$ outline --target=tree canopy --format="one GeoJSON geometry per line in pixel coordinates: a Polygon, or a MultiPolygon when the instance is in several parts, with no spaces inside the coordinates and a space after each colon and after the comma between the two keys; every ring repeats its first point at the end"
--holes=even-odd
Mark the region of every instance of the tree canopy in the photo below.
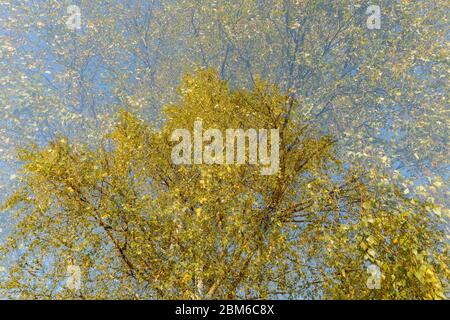
{"type": "Polygon", "coordinates": [[[204,69],[184,76],[174,103],[166,104],[159,125],[124,109],[119,114],[111,131],[103,134],[98,146],[60,135],[44,146],[33,144],[20,150],[20,187],[3,206],[15,212],[13,233],[1,249],[0,256],[13,256],[14,260],[0,286],[0,292],[11,297],[34,298],[126,298],[133,299],[156,298],[172,299],[289,298],[383,298],[428,299],[445,298],[448,275],[448,256],[442,206],[406,191],[402,178],[376,168],[368,169],[339,157],[339,142],[333,135],[323,133],[303,115],[304,101],[286,93],[278,86],[257,78],[252,89],[231,87],[214,69],[204,69]],[[203,165],[174,165],[171,160],[171,133],[178,128],[191,128],[199,118],[206,127],[223,130],[230,128],[272,128],[280,131],[280,167],[276,175],[261,176],[258,164],[203,165]],[[80,266],[83,286],[75,290],[65,287],[68,265],[80,266]],[[377,291],[367,287],[368,265],[375,265],[380,269],[381,287],[377,291]]]}

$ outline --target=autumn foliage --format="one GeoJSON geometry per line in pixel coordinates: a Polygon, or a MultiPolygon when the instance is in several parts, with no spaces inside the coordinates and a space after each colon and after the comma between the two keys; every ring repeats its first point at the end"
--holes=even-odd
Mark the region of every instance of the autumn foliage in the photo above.
{"type": "Polygon", "coordinates": [[[348,163],[339,157],[339,140],[331,135],[325,135],[302,117],[303,104],[292,96],[282,93],[278,86],[256,79],[254,89],[232,89],[212,68],[184,76],[175,103],[165,106],[161,126],[154,125],[125,110],[120,111],[112,131],[105,133],[99,144],[74,142],[61,135],[45,146],[32,145],[19,151],[22,165],[20,186],[5,204],[5,208],[14,210],[17,223],[9,240],[1,249],[1,255],[15,257],[6,281],[0,284],[0,291],[12,297],[33,298],[214,299],[273,298],[426,299],[444,298],[448,275],[448,256],[438,205],[406,193],[400,176],[396,181],[380,170],[348,163]],[[177,128],[191,128],[196,119],[201,119],[206,128],[275,128],[280,130],[280,167],[277,175],[261,176],[257,165],[174,165],[171,160],[171,132],[177,128]],[[71,290],[65,286],[68,265],[81,266],[83,284],[79,290],[71,290]],[[381,271],[381,288],[376,290],[367,287],[368,265],[376,265],[381,271]]]}

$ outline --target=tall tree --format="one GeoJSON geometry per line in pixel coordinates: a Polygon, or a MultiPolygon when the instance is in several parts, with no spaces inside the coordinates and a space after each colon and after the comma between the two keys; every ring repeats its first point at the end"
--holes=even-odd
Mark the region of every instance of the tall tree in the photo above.
{"type": "Polygon", "coordinates": [[[20,158],[24,163],[21,176],[21,187],[4,205],[16,211],[14,232],[2,250],[0,256],[15,256],[15,262],[8,270],[8,275],[0,285],[0,292],[11,297],[34,298],[183,298],[187,299],[216,298],[444,298],[448,275],[448,260],[442,222],[434,212],[443,209],[432,203],[420,200],[405,192],[403,186],[375,169],[369,171],[349,165],[337,157],[338,146],[332,136],[322,134],[303,118],[301,102],[282,92],[278,87],[256,79],[253,90],[233,89],[212,70],[205,70],[184,77],[178,102],[164,108],[165,119],[159,128],[123,110],[113,130],[105,136],[101,147],[71,142],[67,137],[59,136],[48,145],[41,147],[34,145],[21,151],[20,158]],[[203,120],[204,128],[215,128],[224,132],[229,128],[255,128],[278,129],[280,136],[280,165],[277,174],[262,177],[259,164],[174,165],[171,158],[173,130],[181,128],[192,130],[194,120],[203,120]],[[77,266],[81,269],[82,286],[72,289],[65,285],[68,266],[77,266]],[[367,285],[369,264],[379,269],[380,288],[376,290],[367,285]]]}

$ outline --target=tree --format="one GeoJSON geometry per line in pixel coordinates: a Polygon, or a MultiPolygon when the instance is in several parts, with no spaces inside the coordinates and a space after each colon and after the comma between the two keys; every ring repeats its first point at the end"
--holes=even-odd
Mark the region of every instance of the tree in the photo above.
{"type": "Polygon", "coordinates": [[[104,1],[80,1],[82,30],[75,32],[66,28],[68,2],[60,1],[39,2],[25,1],[22,7],[13,2],[1,4],[7,17],[2,17],[0,83],[4,86],[2,103],[2,159],[14,162],[15,145],[24,139],[50,141],[58,131],[80,140],[93,141],[112,125],[110,116],[122,105],[143,117],[152,118],[173,96],[173,90],[182,74],[198,66],[218,68],[222,77],[236,86],[252,88],[257,73],[294,95],[303,102],[302,116],[346,143],[341,156],[357,162],[368,162],[397,170],[410,179],[410,186],[420,184],[429,197],[447,205],[448,192],[435,186],[443,183],[448,166],[448,149],[447,98],[446,67],[448,63],[447,33],[448,1],[377,1],[381,9],[381,28],[373,31],[367,28],[367,1],[302,1],[298,0],[242,1],[217,0],[213,1],[104,1]]]}
{"type": "Polygon", "coordinates": [[[448,275],[448,261],[442,221],[431,210],[443,210],[436,205],[406,194],[402,185],[376,170],[368,171],[348,164],[336,157],[338,147],[333,136],[323,134],[304,120],[300,113],[303,104],[275,86],[256,78],[253,90],[233,89],[212,70],[200,70],[195,74],[185,76],[179,89],[179,102],[165,106],[162,127],[154,126],[123,109],[114,128],[97,147],[60,136],[44,147],[33,145],[20,151],[20,158],[23,163],[20,187],[5,204],[5,208],[15,208],[17,224],[0,256],[14,256],[15,260],[0,288],[5,295],[26,298],[167,298],[203,299],[209,298],[444,298],[448,275]],[[201,119],[205,128],[272,128],[280,130],[280,166],[276,175],[261,176],[258,165],[173,165],[171,133],[177,128],[191,128],[196,119],[201,119]],[[65,286],[67,267],[77,265],[82,272],[82,287],[72,290],[65,286]],[[371,262],[381,270],[381,288],[373,291],[367,287],[367,267],[371,262]]]}

